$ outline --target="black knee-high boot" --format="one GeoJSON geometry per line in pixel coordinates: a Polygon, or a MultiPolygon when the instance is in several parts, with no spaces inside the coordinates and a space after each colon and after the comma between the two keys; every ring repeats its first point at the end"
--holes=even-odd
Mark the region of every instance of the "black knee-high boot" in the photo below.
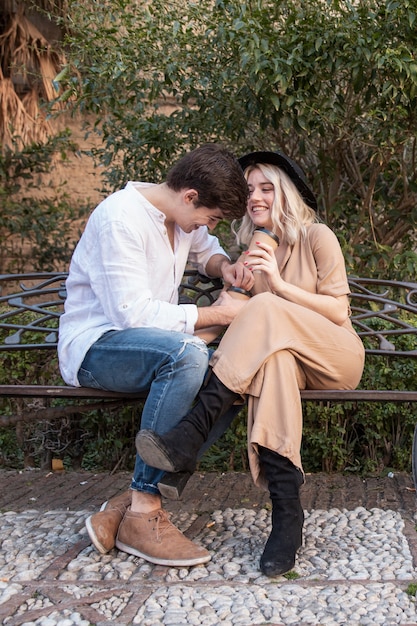
{"type": "Polygon", "coordinates": [[[302,543],[302,531],[304,519],[304,515],[300,500],[299,489],[304,480],[301,471],[295,467],[290,460],[266,448],[259,446],[260,463],[267,479],[272,503],[272,529],[260,561],[260,568],[263,574],[271,577],[286,573],[294,567],[296,554],[302,543]]]}
{"type": "Polygon", "coordinates": [[[193,472],[196,466],[198,452],[208,437],[209,433],[217,419],[227,411],[241,395],[229,390],[212,371],[208,382],[199,392],[196,404],[181,420],[178,425],[162,436],[150,430],[140,430],[136,438],[136,448],[139,455],[146,464],[170,472],[177,472],[184,471],[193,472]]]}

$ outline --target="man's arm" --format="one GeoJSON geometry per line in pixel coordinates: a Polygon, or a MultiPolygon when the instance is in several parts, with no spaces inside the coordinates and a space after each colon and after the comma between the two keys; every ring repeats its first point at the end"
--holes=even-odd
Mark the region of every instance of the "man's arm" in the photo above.
{"type": "Polygon", "coordinates": [[[195,330],[201,329],[214,326],[219,326],[224,327],[229,325],[236,316],[242,307],[246,304],[245,300],[236,299],[230,296],[226,291],[222,291],[218,299],[213,305],[204,307],[198,307],[198,317],[195,326],[195,330]]]}

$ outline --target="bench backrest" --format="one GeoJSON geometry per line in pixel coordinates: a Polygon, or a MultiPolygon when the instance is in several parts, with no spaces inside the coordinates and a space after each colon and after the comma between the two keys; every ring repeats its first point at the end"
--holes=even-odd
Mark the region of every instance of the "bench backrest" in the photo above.
{"type": "MultiPolygon", "coordinates": [[[[58,336],[58,320],[63,311],[63,307],[66,295],[65,284],[67,273],[52,272],[0,275],[0,351],[46,349],[56,349],[58,336]]],[[[358,333],[364,341],[367,354],[381,354],[389,356],[402,356],[417,357],[417,283],[365,278],[350,277],[352,321],[358,333]]],[[[221,281],[208,279],[200,275],[194,270],[186,270],[180,289],[180,301],[204,306],[213,303],[221,287],[221,281]]]]}

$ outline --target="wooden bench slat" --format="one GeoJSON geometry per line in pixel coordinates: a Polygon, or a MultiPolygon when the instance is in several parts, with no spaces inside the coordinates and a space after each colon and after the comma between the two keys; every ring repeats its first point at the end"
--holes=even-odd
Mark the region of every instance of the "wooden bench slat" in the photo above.
{"type": "Polygon", "coordinates": [[[9,397],[28,396],[26,397],[73,398],[81,398],[86,399],[91,398],[95,399],[99,398],[106,399],[143,399],[147,396],[146,392],[131,393],[115,392],[83,387],[74,387],[62,385],[52,385],[48,386],[42,385],[19,385],[0,385],[0,396],[9,397]]]}
{"type": "MultiPolygon", "coordinates": [[[[35,397],[95,399],[127,399],[138,400],[147,398],[146,392],[140,393],[129,393],[106,391],[91,388],[54,385],[50,386],[36,385],[0,385],[0,396],[9,397],[35,397]]],[[[367,401],[384,402],[388,401],[397,402],[410,402],[417,401],[417,391],[381,390],[372,390],[357,389],[353,390],[301,390],[301,396],[302,400],[317,401],[321,400],[330,401],[367,401]]]]}
{"type": "Polygon", "coordinates": [[[303,400],[317,401],[321,400],[328,401],[348,401],[393,402],[417,402],[417,391],[382,390],[368,390],[356,389],[354,390],[305,390],[301,391],[301,396],[303,400]]]}

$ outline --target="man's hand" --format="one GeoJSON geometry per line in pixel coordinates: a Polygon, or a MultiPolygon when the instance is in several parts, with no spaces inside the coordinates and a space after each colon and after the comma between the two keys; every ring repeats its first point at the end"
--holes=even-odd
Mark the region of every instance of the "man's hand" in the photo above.
{"type": "Polygon", "coordinates": [[[237,261],[236,263],[232,264],[226,262],[221,266],[222,276],[225,283],[228,283],[233,286],[242,288],[248,291],[253,287],[255,280],[252,271],[245,267],[241,261],[237,261]]]}
{"type": "Polygon", "coordinates": [[[229,325],[240,311],[246,304],[247,301],[242,299],[234,298],[224,289],[220,293],[218,298],[212,305],[198,308],[198,318],[194,328],[197,330],[219,325],[223,327],[229,325]]]}

